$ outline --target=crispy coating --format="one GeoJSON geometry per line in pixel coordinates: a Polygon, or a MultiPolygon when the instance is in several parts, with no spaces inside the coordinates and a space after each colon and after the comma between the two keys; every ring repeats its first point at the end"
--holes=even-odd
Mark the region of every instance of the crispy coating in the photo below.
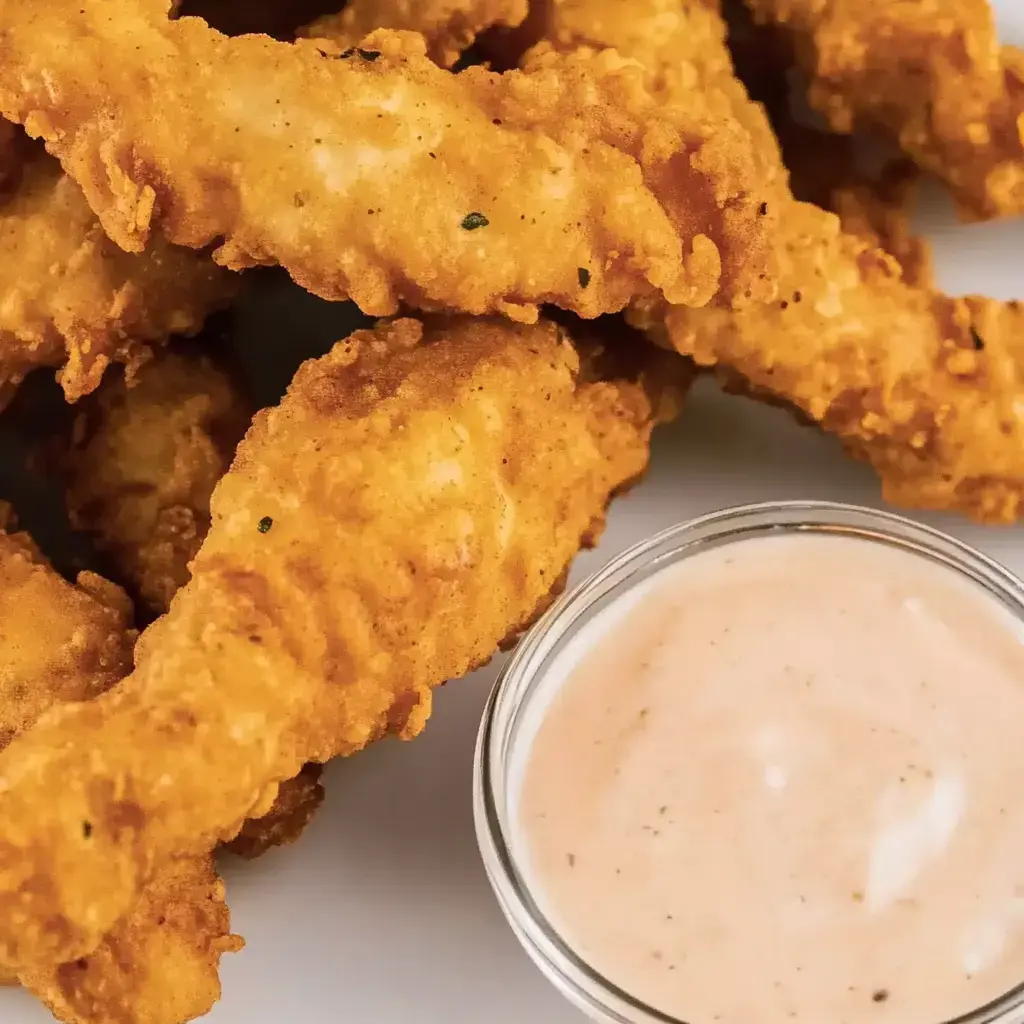
{"type": "MultiPolygon", "coordinates": [[[[836,134],[807,126],[794,115],[788,73],[792,60],[791,46],[782,31],[772,25],[755,25],[739,2],[732,7],[728,43],[737,76],[753,97],[766,108],[781,150],[792,196],[838,214],[843,230],[894,256],[903,268],[904,280],[924,288],[933,286],[932,252],[926,240],[912,231],[911,221],[922,173],[908,158],[889,159],[881,168],[868,173],[863,160],[863,137],[836,134]]],[[[790,195],[783,195],[783,207],[790,201],[790,195]]]]}
{"type": "Polygon", "coordinates": [[[721,127],[713,143],[697,159],[714,187],[703,192],[705,207],[697,219],[717,225],[712,234],[718,241],[725,279],[734,283],[723,295],[735,304],[772,299],[775,293],[773,254],[777,215],[775,197],[786,181],[774,135],[764,110],[749,100],[741,83],[734,76],[725,40],[726,28],[715,7],[676,0],[546,0],[530,17],[545,41],[527,57],[527,67],[542,63],[549,49],[569,56],[570,61],[582,61],[585,54],[612,47],[624,57],[636,62],[659,114],[682,107],[721,127]]]}
{"type": "Polygon", "coordinates": [[[214,524],[193,566],[193,578],[136,647],[136,671],[106,696],[50,716],[0,755],[0,961],[19,966],[67,960],[90,950],[124,913],[157,866],[170,857],[203,852],[238,833],[244,819],[268,806],[280,782],[295,775],[305,763],[353,753],[387,732],[410,739],[422,729],[430,713],[432,687],[483,663],[549,604],[579,546],[592,543],[602,528],[607,500],[645,470],[654,419],[677,406],[684,360],[624,379],[597,378],[604,363],[583,358],[557,326],[456,319],[427,325],[407,319],[350,337],[322,359],[303,365],[280,407],[260,413],[213,498],[214,524]],[[89,840],[82,838],[82,820],[94,825],[89,840]],[[44,793],[51,813],[37,814],[44,793]]]}
{"type": "MultiPolygon", "coordinates": [[[[19,980],[44,1001],[58,1019],[69,1024],[178,1024],[206,1012],[219,995],[217,967],[221,953],[237,947],[238,940],[231,936],[222,885],[207,854],[162,867],[129,914],[91,956],[67,964],[24,972],[19,980]]],[[[0,749],[54,706],[96,698],[130,671],[135,632],[129,628],[132,607],[122,589],[91,573],[82,573],[74,586],[51,569],[27,534],[0,534],[0,749]]],[[[16,972],[4,971],[0,983],[17,984],[16,972]]]]}
{"type": "Polygon", "coordinates": [[[131,911],[93,953],[54,968],[40,967],[23,972],[20,979],[63,1024],[182,1024],[206,1013],[220,997],[218,966],[222,954],[240,949],[242,940],[231,934],[224,885],[216,872],[211,855],[181,858],[164,865],[143,892],[131,911]]]}
{"type": "Polygon", "coordinates": [[[0,206],[0,400],[7,399],[29,371],[45,365],[59,368],[58,378],[70,402],[94,389],[110,362],[125,363],[130,374],[147,358],[152,345],[164,342],[170,334],[196,332],[209,312],[227,301],[235,290],[234,278],[199,255],[158,242],[143,256],[127,255],[108,239],[74,182],[64,175],[56,161],[39,152],[25,162],[16,192],[0,206]]]}
{"type": "Polygon", "coordinates": [[[92,535],[98,547],[109,555],[122,580],[130,584],[151,613],[165,612],[174,593],[189,579],[189,565],[210,526],[209,501],[215,485],[229,467],[237,444],[247,430],[252,410],[227,373],[206,356],[187,350],[172,350],[145,365],[129,388],[123,376],[108,377],[77,418],[70,442],[58,464],[66,483],[67,504],[72,525],[92,535]]]}
{"type": "Polygon", "coordinates": [[[859,168],[853,137],[834,135],[803,126],[784,115],[772,118],[779,133],[793,194],[799,200],[812,203],[839,216],[843,231],[861,239],[873,248],[883,249],[897,260],[907,283],[924,288],[934,288],[933,260],[928,242],[912,230],[911,221],[922,173],[911,161],[900,158],[889,161],[876,173],[870,174],[859,168]]]}
{"type": "Polygon", "coordinates": [[[222,37],[197,18],[166,21],[159,0],[118,0],[84,5],[74,0],[0,5],[0,111],[40,137],[82,188],[112,239],[137,252],[155,232],[182,246],[203,247],[217,241],[216,260],[232,268],[279,263],[305,288],[328,299],[353,298],[368,314],[394,314],[401,301],[417,308],[499,312],[530,322],[545,302],[589,316],[621,309],[634,297],[664,294],[673,302],[700,303],[735,289],[721,270],[720,248],[730,248],[730,217],[706,218],[725,168],[704,154],[726,147],[740,158],[753,143],[738,126],[652,101],[637,68],[610,53],[584,63],[551,61],[530,71],[497,75],[477,66],[454,76],[428,60],[421,36],[380,31],[345,58],[321,41],[282,43],[260,36],[222,37]]]}
{"type": "Polygon", "coordinates": [[[443,67],[451,67],[482,31],[495,26],[517,28],[528,16],[529,0],[353,0],[339,13],[322,17],[300,32],[304,37],[329,39],[343,49],[358,46],[364,37],[379,28],[416,31],[426,38],[430,57],[443,67]]]}
{"type": "Polygon", "coordinates": [[[691,317],[678,307],[634,315],[634,321],[700,363],[739,373],[752,387],[783,400],[840,437],[853,453],[869,461],[880,475],[886,500],[909,507],[962,511],[981,521],[1012,522],[1021,516],[1024,493],[1024,364],[1019,343],[1024,334],[1024,310],[1016,303],[1003,304],[983,299],[954,299],[906,284],[896,260],[855,236],[842,233],[838,219],[812,205],[795,203],[786,211],[780,300],[761,310],[730,313],[710,309],[691,317]]]}
{"type": "MultiPolygon", "coordinates": [[[[135,633],[129,627],[132,607],[122,589],[92,573],[81,573],[76,584],[68,583],[52,568],[26,533],[0,533],[0,671],[0,748],[5,746],[54,704],[88,700],[105,691],[130,671],[135,633]]],[[[9,511],[4,509],[4,519],[9,522],[9,511]]]]}
{"type": "MultiPolygon", "coordinates": [[[[91,534],[154,615],[166,612],[175,593],[189,579],[189,566],[210,527],[210,499],[215,485],[229,468],[236,447],[249,424],[252,410],[228,374],[208,356],[177,348],[144,365],[130,388],[122,376],[107,378],[76,420],[70,444],[58,461],[65,480],[69,516],[74,526],[91,534]]],[[[323,800],[318,765],[283,784],[276,802],[266,816],[247,821],[231,849],[252,859],[273,846],[295,842],[323,800]]]]}
{"type": "Polygon", "coordinates": [[[316,764],[307,764],[298,775],[280,784],[275,802],[270,812],[262,817],[247,820],[236,837],[225,845],[230,852],[247,859],[258,858],[272,848],[291,844],[298,839],[323,802],[325,793],[320,781],[323,766],[316,764]]]}
{"type": "Polygon", "coordinates": [[[843,232],[861,238],[871,247],[883,250],[895,258],[901,267],[903,280],[916,287],[927,289],[934,288],[934,274],[931,250],[927,240],[912,230],[911,221],[920,176],[916,165],[898,159],[887,165],[877,177],[852,173],[836,178],[828,194],[819,205],[838,214],[843,232]]]}
{"type": "Polygon", "coordinates": [[[810,102],[837,132],[850,132],[859,127],[886,133],[924,169],[947,181],[963,213],[974,218],[1024,214],[1024,143],[1017,123],[1024,113],[1024,53],[1013,47],[999,45],[989,0],[888,0],[874,3],[861,0],[747,0],[756,17],[784,27],[791,36],[797,60],[810,79],[810,102]]]}

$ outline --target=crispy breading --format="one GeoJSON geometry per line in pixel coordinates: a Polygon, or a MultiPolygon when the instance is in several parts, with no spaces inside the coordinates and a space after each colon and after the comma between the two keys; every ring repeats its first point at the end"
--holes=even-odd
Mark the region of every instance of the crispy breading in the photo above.
{"type": "Polygon", "coordinates": [[[877,176],[862,175],[855,172],[836,179],[823,206],[837,214],[844,232],[860,238],[874,248],[882,249],[897,260],[901,268],[904,282],[925,289],[934,288],[933,260],[929,243],[912,229],[911,222],[920,176],[915,164],[898,160],[887,164],[877,176]]]}
{"type": "Polygon", "coordinates": [[[922,174],[911,161],[901,158],[888,161],[876,173],[868,173],[859,167],[854,137],[834,135],[798,124],[783,115],[783,119],[773,118],[780,138],[794,196],[801,201],[810,202],[839,216],[843,231],[861,239],[872,247],[882,249],[898,260],[906,283],[923,288],[934,288],[933,261],[929,242],[913,230],[910,223],[922,174]]]}
{"type": "Polygon", "coordinates": [[[697,158],[713,186],[704,192],[705,208],[698,218],[719,225],[712,234],[719,242],[724,277],[734,282],[726,297],[738,303],[774,298],[775,284],[772,257],[777,220],[776,197],[786,184],[774,134],[763,109],[749,100],[741,83],[734,77],[725,41],[726,27],[712,6],[694,5],[678,0],[548,0],[530,17],[545,41],[526,57],[526,66],[535,66],[549,58],[551,48],[571,62],[613,46],[626,59],[637,62],[659,114],[682,107],[721,127],[713,145],[697,158]]]}
{"type": "Polygon", "coordinates": [[[137,256],[124,253],[107,238],[76,184],[61,172],[58,162],[40,152],[26,159],[16,191],[0,205],[0,400],[7,399],[29,371],[42,366],[55,367],[68,400],[74,401],[95,388],[110,362],[125,363],[130,374],[149,356],[152,345],[164,342],[171,333],[195,333],[209,312],[228,301],[235,291],[235,277],[199,255],[158,241],[147,253],[137,256]]]}
{"type": "MultiPolygon", "coordinates": [[[[794,115],[788,75],[793,56],[786,36],[774,26],[754,24],[739,1],[731,9],[728,43],[736,74],[751,96],[765,107],[781,150],[792,196],[838,214],[844,230],[891,254],[900,262],[906,281],[921,287],[933,287],[932,253],[926,240],[912,230],[911,219],[922,174],[908,158],[890,158],[878,170],[865,168],[863,137],[837,134],[806,125],[794,115]]],[[[786,194],[783,205],[791,200],[786,194]]]]}
{"type": "Polygon", "coordinates": [[[328,299],[353,298],[368,314],[393,314],[402,302],[417,308],[504,313],[527,322],[536,318],[539,303],[552,303],[589,317],[623,308],[633,297],[663,294],[673,302],[701,303],[736,290],[721,270],[720,249],[732,250],[732,215],[706,220],[710,197],[720,196],[718,161],[704,157],[727,146],[740,162],[753,144],[739,126],[652,101],[638,69],[610,52],[585,63],[552,61],[532,71],[497,75],[477,66],[454,76],[427,59],[421,36],[379,31],[346,57],[319,41],[283,43],[259,36],[223,37],[194,17],[167,22],[157,0],[118,0],[84,5],[74,0],[0,5],[0,112],[39,135],[80,185],[111,237],[128,250],[140,251],[154,232],[192,248],[218,243],[215,259],[232,268],[279,263],[305,288],[328,299]]]}
{"type": "Polygon", "coordinates": [[[869,461],[880,475],[886,500],[909,507],[962,511],[982,521],[1012,522],[1021,516],[1024,493],[1024,364],[1019,343],[1024,334],[1024,311],[1018,304],[979,299],[954,299],[906,284],[896,260],[855,236],[842,233],[837,218],[813,206],[794,202],[784,215],[785,230],[780,279],[786,284],[779,301],[755,312],[706,310],[689,317],[680,307],[633,316],[638,326],[647,326],[662,340],[707,366],[721,366],[740,375],[755,388],[784,400],[842,439],[852,452],[869,461]]]}
{"type": "Polygon", "coordinates": [[[76,419],[70,442],[57,463],[65,482],[68,511],[73,526],[91,535],[111,560],[122,581],[130,584],[152,614],[165,612],[175,592],[189,579],[189,566],[210,525],[209,501],[215,485],[230,465],[236,447],[248,426],[253,411],[229,375],[205,354],[175,349],[157,357],[140,370],[130,388],[122,375],[107,378],[76,419]]]}
{"type": "MultiPolygon", "coordinates": [[[[162,866],[129,913],[91,956],[58,966],[26,971],[19,979],[66,1024],[177,1024],[206,1012],[220,995],[217,968],[221,953],[238,947],[238,940],[231,936],[223,891],[209,854],[162,866]]],[[[129,628],[131,605],[122,589],[91,573],[81,573],[75,585],[67,582],[51,568],[27,534],[0,533],[0,749],[54,706],[97,698],[131,670],[135,631],[129,628]]],[[[6,971],[1,983],[17,984],[15,972],[6,971]]],[[[80,822],[80,839],[87,840],[90,827],[80,822]]],[[[6,526],[12,520],[5,506],[0,517],[6,526]]]]}
{"type": "MultiPolygon", "coordinates": [[[[0,537],[0,666],[0,748],[39,718],[53,704],[88,700],[107,690],[131,670],[135,633],[130,629],[131,605],[122,589],[90,572],[81,573],[76,584],[68,583],[51,567],[27,534],[1,532],[0,537]]],[[[9,508],[3,507],[3,520],[10,523],[9,508]]]]}
{"type": "Polygon", "coordinates": [[[529,9],[529,0],[351,0],[340,13],[325,16],[315,21],[299,33],[304,37],[329,39],[343,49],[358,46],[365,36],[379,28],[416,31],[426,38],[430,57],[443,67],[451,67],[482,31],[495,26],[515,28],[525,20],[529,9]]]}
{"type": "Polygon", "coordinates": [[[245,818],[267,806],[281,783],[307,763],[353,753],[387,732],[411,739],[429,718],[432,687],[479,666],[546,607],[578,549],[597,538],[610,497],[641,475],[648,461],[650,432],[657,417],[674,411],[689,375],[685,362],[651,350],[657,368],[630,368],[630,378],[598,378],[606,363],[581,355],[553,323],[525,326],[487,319],[456,319],[427,324],[407,319],[357,333],[299,371],[280,407],[260,413],[213,497],[214,522],[184,590],[137,644],[135,673],[95,701],[55,712],[0,755],[0,961],[23,968],[86,954],[128,909],[151,874],[168,858],[204,852],[237,834],[245,818]],[[44,793],[51,813],[37,814],[44,793]]]}
{"type": "Polygon", "coordinates": [[[1024,214],[1024,146],[1018,124],[1024,113],[1024,54],[1016,48],[999,44],[989,0],[888,0],[874,3],[861,0],[746,0],[757,18],[784,27],[791,37],[799,65],[810,79],[809,100],[836,132],[851,132],[858,127],[886,133],[923,168],[947,182],[963,213],[974,218],[1024,214]]]}
{"type": "MultiPolygon", "coordinates": [[[[189,579],[189,566],[210,527],[210,500],[214,487],[230,466],[235,450],[249,424],[253,412],[228,373],[205,354],[176,348],[144,365],[130,388],[122,375],[106,379],[76,419],[70,441],[57,458],[57,467],[65,479],[67,505],[72,525],[90,534],[154,615],[166,612],[175,593],[189,579]]],[[[297,839],[324,799],[317,766],[311,766],[299,776],[282,784],[276,803],[265,816],[247,821],[231,850],[249,858],[297,839]]]]}
{"type": "Polygon", "coordinates": [[[221,955],[241,949],[242,941],[231,933],[224,886],[215,869],[211,855],[178,859],[163,865],[127,915],[93,953],[54,968],[36,968],[22,973],[21,980],[63,1024],[180,1024],[206,1014],[221,996],[218,969],[221,955]]]}
{"type": "Polygon", "coordinates": [[[275,802],[270,812],[262,817],[246,820],[238,835],[225,846],[228,851],[247,859],[253,859],[261,856],[272,848],[291,844],[298,839],[323,802],[325,793],[320,781],[322,765],[308,763],[297,776],[280,784],[275,802]]]}

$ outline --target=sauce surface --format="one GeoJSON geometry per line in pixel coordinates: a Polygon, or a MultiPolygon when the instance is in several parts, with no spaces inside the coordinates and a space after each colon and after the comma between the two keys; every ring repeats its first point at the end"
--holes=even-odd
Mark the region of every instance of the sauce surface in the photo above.
{"type": "Polygon", "coordinates": [[[1024,633],[1018,619],[979,586],[921,557],[861,539],[804,534],[744,540],[696,555],[664,570],[595,621],[587,649],[559,655],[572,660],[550,697],[539,695],[539,722],[513,778],[513,851],[540,906],[567,943],[593,968],[646,1004],[688,1023],[937,1024],[981,1006],[1024,980],[1024,633]]]}

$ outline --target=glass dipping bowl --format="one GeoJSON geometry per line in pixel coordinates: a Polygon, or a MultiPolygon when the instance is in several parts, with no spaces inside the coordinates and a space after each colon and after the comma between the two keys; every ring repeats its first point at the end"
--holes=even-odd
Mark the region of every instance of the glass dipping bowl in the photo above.
{"type": "MultiPolygon", "coordinates": [[[[533,708],[534,721],[540,713],[534,702],[546,674],[570,643],[601,611],[664,569],[699,552],[740,541],[771,535],[809,533],[839,535],[895,547],[953,570],[980,585],[1024,623],[1024,583],[989,557],[952,537],[894,514],[839,503],[795,501],[733,507],[672,527],[628,549],[560,599],[525,636],[499,676],[485,709],[477,741],[474,769],[474,813],[477,838],[488,877],[510,927],[539,969],[567,999],[594,1021],[615,1024],[687,1024],[636,999],[586,963],[559,934],[541,910],[517,858],[512,828],[513,760],[523,754],[519,740],[536,734],[523,726],[533,708]]],[[[1024,971],[1019,986],[965,1015],[934,1024],[1022,1024],[1024,1020],[1024,971]]]]}

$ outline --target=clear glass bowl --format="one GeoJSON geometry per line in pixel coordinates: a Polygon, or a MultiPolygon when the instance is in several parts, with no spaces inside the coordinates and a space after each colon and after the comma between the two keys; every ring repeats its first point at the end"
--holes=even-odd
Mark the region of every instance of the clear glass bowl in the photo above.
{"type": "MultiPolygon", "coordinates": [[[[496,683],[486,707],[478,737],[474,770],[474,810],[477,836],[486,871],[500,905],[514,933],[540,970],[564,995],[594,1021],[621,1024],[686,1024],[639,1001],[584,962],[548,921],[538,905],[513,852],[511,812],[512,763],[517,751],[517,741],[524,733],[523,724],[545,674],[571,641],[598,613],[661,570],[700,551],[764,535],[802,532],[837,534],[892,546],[951,568],[984,587],[1024,623],[1024,583],[988,557],[952,537],[894,514],[839,503],[798,501],[768,503],[731,508],[675,526],[631,548],[556,602],[520,643],[496,683]]],[[[992,1002],[944,1024],[1021,1024],[1024,1020],[1024,976],[1020,985],[992,1002]]]]}

